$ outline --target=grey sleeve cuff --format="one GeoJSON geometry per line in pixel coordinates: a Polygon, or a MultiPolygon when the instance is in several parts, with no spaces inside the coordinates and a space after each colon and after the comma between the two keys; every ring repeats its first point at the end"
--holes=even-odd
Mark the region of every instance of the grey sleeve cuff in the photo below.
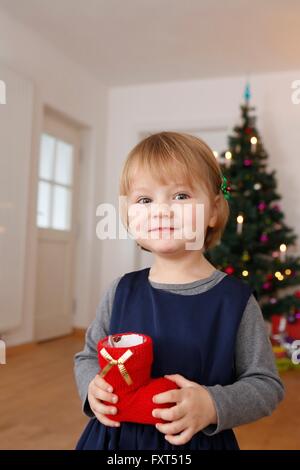
{"type": "Polygon", "coordinates": [[[82,413],[86,415],[87,417],[91,418],[95,417],[95,415],[91,409],[90,406],[88,399],[88,398],[87,394],[86,397],[84,401],[83,400],[82,409],[82,413]]]}
{"type": "Polygon", "coordinates": [[[218,384],[213,386],[205,386],[214,401],[217,414],[217,424],[210,425],[202,430],[206,435],[214,435],[221,431],[254,421],[271,414],[278,404],[284,397],[284,386],[278,374],[270,341],[260,307],[252,293],[249,299],[238,330],[236,343],[235,358],[236,380],[233,384],[222,386],[218,384]]]}
{"type": "Polygon", "coordinates": [[[89,364],[89,368],[86,373],[85,379],[85,383],[81,383],[81,396],[82,404],[81,408],[83,413],[87,416],[89,417],[93,417],[95,416],[93,412],[90,407],[90,405],[88,399],[88,388],[89,384],[99,371],[98,360],[97,359],[97,365],[95,360],[95,366],[94,369],[91,364],[89,364]],[[86,390],[86,395],[82,397],[82,390],[86,390]]]}

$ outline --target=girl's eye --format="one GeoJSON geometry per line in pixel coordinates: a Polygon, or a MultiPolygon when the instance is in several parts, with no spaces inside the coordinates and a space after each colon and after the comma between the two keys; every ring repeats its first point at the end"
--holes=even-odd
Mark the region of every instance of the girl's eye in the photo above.
{"type": "MultiPolygon", "coordinates": [[[[181,196],[187,196],[182,199],[185,199],[190,197],[188,194],[184,193],[180,193],[178,194],[174,197],[181,196]]],[[[181,198],[180,199],[181,201],[181,198]]]]}
{"type": "Polygon", "coordinates": [[[144,197],[140,198],[137,202],[137,203],[141,203],[141,201],[145,201],[146,200],[147,201],[148,200],[149,202],[150,198],[144,197]]]}
{"type": "MultiPolygon", "coordinates": [[[[141,204],[145,204],[146,203],[151,202],[151,199],[147,197],[143,197],[139,199],[138,199],[137,203],[141,204]]],[[[179,194],[175,195],[175,198],[179,196],[184,196],[182,197],[184,198],[180,197],[179,201],[180,200],[190,198],[190,196],[188,194],[184,193],[177,193],[179,194]]]]}

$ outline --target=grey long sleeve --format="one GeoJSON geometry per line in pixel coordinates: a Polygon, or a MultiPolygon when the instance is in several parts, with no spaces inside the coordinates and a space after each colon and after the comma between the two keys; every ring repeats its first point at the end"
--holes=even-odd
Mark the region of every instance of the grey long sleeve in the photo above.
{"type": "MultiPolygon", "coordinates": [[[[213,399],[216,407],[218,421],[216,425],[211,425],[203,429],[204,434],[213,435],[221,431],[254,421],[265,416],[270,415],[284,396],[284,387],[277,371],[271,346],[266,330],[261,310],[254,296],[251,294],[241,320],[237,335],[235,354],[236,380],[233,384],[224,386],[218,385],[206,387],[213,399]]],[[[82,411],[89,417],[94,417],[87,398],[88,386],[90,382],[99,371],[97,352],[97,344],[100,338],[108,335],[110,318],[116,288],[121,277],[117,277],[109,286],[97,308],[96,316],[86,333],[84,349],[74,355],[74,371],[79,394],[82,401],[82,411]]],[[[196,293],[209,287],[219,281],[224,273],[218,271],[216,280],[211,277],[209,282],[203,282],[199,285],[195,282],[188,284],[192,287],[186,288],[187,284],[179,286],[169,284],[169,291],[180,290],[183,294],[196,293]]]]}
{"type": "Polygon", "coordinates": [[[236,380],[233,384],[224,386],[218,385],[207,387],[215,403],[218,418],[217,425],[210,425],[205,430],[206,435],[212,435],[224,430],[254,421],[263,417],[270,415],[284,396],[284,386],[278,374],[270,341],[267,334],[261,309],[254,296],[251,295],[239,326],[236,343],[235,361],[236,373],[236,380]]]}
{"type": "Polygon", "coordinates": [[[97,346],[99,339],[108,335],[109,326],[115,292],[118,283],[120,279],[120,277],[113,281],[105,293],[96,310],[96,317],[87,329],[85,337],[85,344],[83,350],[75,354],[74,359],[74,372],[78,390],[82,403],[82,411],[89,417],[94,417],[95,415],[91,409],[87,398],[88,386],[91,381],[99,371],[100,367],[99,367],[97,351],[97,346]]]}

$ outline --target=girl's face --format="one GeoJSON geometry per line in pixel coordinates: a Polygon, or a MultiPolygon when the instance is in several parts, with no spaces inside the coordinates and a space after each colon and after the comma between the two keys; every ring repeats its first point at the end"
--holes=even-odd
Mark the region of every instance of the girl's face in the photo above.
{"type": "Polygon", "coordinates": [[[190,249],[202,250],[207,227],[215,224],[216,220],[215,201],[213,205],[206,192],[200,185],[194,189],[178,180],[163,185],[155,180],[150,174],[138,171],[135,175],[128,198],[128,229],[130,234],[140,245],[154,253],[169,253],[190,249]]]}

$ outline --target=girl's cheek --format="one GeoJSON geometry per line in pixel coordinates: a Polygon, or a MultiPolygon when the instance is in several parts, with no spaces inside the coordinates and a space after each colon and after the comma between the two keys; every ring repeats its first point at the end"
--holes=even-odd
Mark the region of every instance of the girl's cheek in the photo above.
{"type": "Polygon", "coordinates": [[[185,203],[187,204],[173,204],[172,208],[174,215],[174,226],[176,227],[180,227],[184,228],[186,226],[190,226],[192,222],[193,216],[193,206],[189,203],[185,203]]]}
{"type": "Polygon", "coordinates": [[[141,204],[135,204],[130,207],[130,210],[128,214],[128,218],[130,230],[134,238],[145,238],[149,229],[148,216],[148,208],[141,204]]]}
{"type": "Polygon", "coordinates": [[[203,203],[198,203],[193,206],[192,213],[190,221],[190,225],[194,233],[200,233],[204,232],[207,215],[206,214],[205,208],[203,203]]]}

